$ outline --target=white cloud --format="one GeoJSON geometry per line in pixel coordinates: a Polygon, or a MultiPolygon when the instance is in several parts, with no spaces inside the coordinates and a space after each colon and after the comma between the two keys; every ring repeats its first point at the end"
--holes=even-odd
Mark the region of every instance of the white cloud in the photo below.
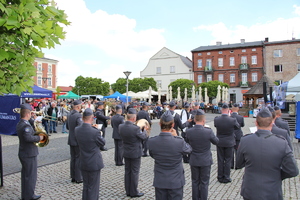
{"type": "Polygon", "coordinates": [[[104,11],[98,9],[95,13],[91,13],[87,8],[83,0],[56,0],[58,7],[64,10],[68,16],[68,20],[73,23],[65,29],[67,33],[66,38],[66,42],[87,44],[95,46],[112,56],[133,61],[139,61],[145,59],[149,59],[155,52],[159,48],[165,45],[166,42],[162,34],[165,31],[161,29],[150,29],[138,31],[135,30],[136,26],[136,21],[123,15],[115,14],[111,15],[104,11]]]}
{"type": "Polygon", "coordinates": [[[300,15],[300,6],[294,5],[293,4],[293,8],[295,8],[295,9],[294,13],[298,15],[300,15]]]}
{"type": "MultiPolygon", "coordinates": [[[[269,41],[288,40],[292,39],[292,37],[299,38],[300,36],[300,17],[296,17],[288,19],[279,18],[275,20],[264,23],[258,23],[250,26],[238,25],[233,27],[229,27],[222,22],[216,24],[210,25],[202,25],[192,28],[196,31],[210,31],[212,36],[215,38],[211,42],[211,44],[216,44],[216,41],[222,41],[223,44],[230,43],[239,43],[240,39],[244,39],[248,42],[253,41],[262,41],[265,37],[269,37],[269,41]]],[[[300,7],[294,6],[296,14],[297,12],[300,16],[300,7]]]]}
{"type": "Polygon", "coordinates": [[[85,60],[84,63],[86,65],[99,65],[100,63],[100,61],[94,60],[85,60]]]}

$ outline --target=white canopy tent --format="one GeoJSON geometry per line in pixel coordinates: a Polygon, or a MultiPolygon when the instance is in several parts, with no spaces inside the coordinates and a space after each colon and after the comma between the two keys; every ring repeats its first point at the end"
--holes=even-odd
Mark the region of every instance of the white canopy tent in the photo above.
{"type": "Polygon", "coordinates": [[[290,94],[296,94],[300,92],[300,74],[298,71],[298,74],[289,81],[288,80],[287,91],[287,95],[290,94]]]}

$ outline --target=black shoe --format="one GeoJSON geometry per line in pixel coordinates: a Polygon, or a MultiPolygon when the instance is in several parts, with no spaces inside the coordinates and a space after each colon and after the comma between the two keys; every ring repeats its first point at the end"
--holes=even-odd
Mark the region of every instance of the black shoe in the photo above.
{"type": "Polygon", "coordinates": [[[106,151],[109,150],[105,147],[99,149],[102,151],[106,151]]]}
{"type": "Polygon", "coordinates": [[[79,180],[81,181],[74,181],[78,184],[83,183],[83,180],[79,180]]]}
{"type": "Polygon", "coordinates": [[[222,183],[228,183],[232,182],[232,179],[227,179],[222,181],[224,182],[222,183]]]}
{"type": "Polygon", "coordinates": [[[131,198],[140,197],[144,195],[144,193],[139,193],[133,196],[131,196],[131,198]]]}
{"type": "Polygon", "coordinates": [[[148,157],[148,154],[143,154],[142,157],[148,157]]]}
{"type": "Polygon", "coordinates": [[[36,200],[41,198],[42,195],[33,195],[32,200],[36,200]]]}
{"type": "Polygon", "coordinates": [[[52,131],[49,132],[52,133],[52,131]]]}
{"type": "Polygon", "coordinates": [[[116,166],[123,166],[125,164],[121,163],[123,164],[116,164],[116,166]]]}
{"type": "Polygon", "coordinates": [[[57,133],[57,131],[53,131],[53,133],[57,133]]]}
{"type": "Polygon", "coordinates": [[[129,197],[131,195],[127,194],[125,195],[129,197]]]}
{"type": "Polygon", "coordinates": [[[71,179],[71,182],[75,182],[75,179],[71,179]]]}
{"type": "Polygon", "coordinates": [[[235,170],[238,170],[243,168],[237,168],[236,166],[235,170]]]}
{"type": "Polygon", "coordinates": [[[231,169],[234,169],[234,167],[231,167],[231,169]]]}

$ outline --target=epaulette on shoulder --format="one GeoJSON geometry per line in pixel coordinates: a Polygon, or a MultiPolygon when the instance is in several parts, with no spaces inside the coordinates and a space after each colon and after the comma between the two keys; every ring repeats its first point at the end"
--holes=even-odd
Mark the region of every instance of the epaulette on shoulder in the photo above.
{"type": "Polygon", "coordinates": [[[204,126],[205,129],[210,129],[211,131],[211,128],[209,127],[204,126]]]}
{"type": "Polygon", "coordinates": [[[219,117],[221,116],[216,116],[215,119],[219,117]]]}
{"type": "Polygon", "coordinates": [[[180,139],[184,139],[180,136],[174,136],[174,138],[180,139]]]}
{"type": "Polygon", "coordinates": [[[252,135],[252,133],[249,133],[244,135],[241,137],[245,137],[251,135],[252,135]]]}
{"type": "Polygon", "coordinates": [[[268,138],[272,136],[275,136],[281,139],[286,140],[283,136],[275,134],[272,134],[267,136],[264,138],[268,138]]]}

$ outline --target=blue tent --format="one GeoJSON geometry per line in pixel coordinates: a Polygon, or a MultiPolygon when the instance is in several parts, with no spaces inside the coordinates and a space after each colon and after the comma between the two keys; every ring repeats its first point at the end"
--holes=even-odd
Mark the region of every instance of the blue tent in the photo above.
{"type": "Polygon", "coordinates": [[[33,92],[32,94],[27,91],[26,92],[22,92],[20,97],[23,98],[52,98],[52,93],[54,93],[50,90],[45,89],[37,86],[35,84],[33,87],[32,85],[33,92]]]}
{"type": "MultiPolygon", "coordinates": [[[[120,100],[124,102],[126,102],[126,95],[124,95],[120,94],[118,91],[113,94],[108,96],[106,96],[102,97],[107,99],[111,98],[116,99],[116,100],[120,100]]],[[[132,97],[128,96],[128,102],[132,101],[131,100],[131,98],[132,97]]]]}

